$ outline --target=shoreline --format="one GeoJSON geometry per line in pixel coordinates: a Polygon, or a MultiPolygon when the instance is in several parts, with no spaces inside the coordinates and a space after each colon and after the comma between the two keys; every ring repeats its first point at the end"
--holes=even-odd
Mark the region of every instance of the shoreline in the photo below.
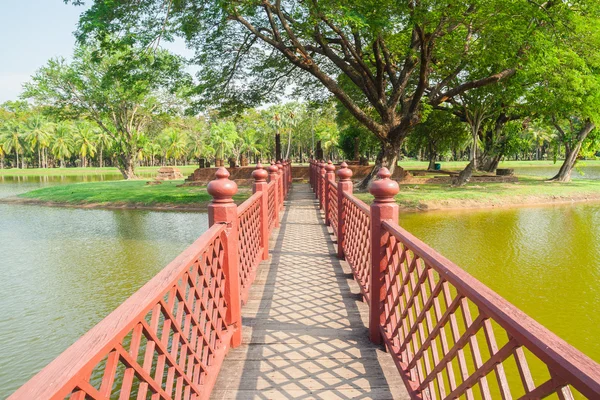
{"type": "Polygon", "coordinates": [[[0,198],[0,204],[26,205],[52,207],[68,208],[89,209],[120,210],[134,210],[157,211],[197,212],[207,212],[209,202],[200,202],[194,205],[182,204],[174,204],[164,203],[153,205],[147,205],[136,203],[121,203],[117,202],[111,203],[74,203],[49,201],[31,198],[13,197],[0,198]]]}
{"type": "Polygon", "coordinates": [[[523,208],[532,208],[552,206],[563,206],[586,203],[600,202],[600,193],[596,194],[588,194],[590,193],[579,196],[573,196],[568,198],[557,196],[550,198],[546,196],[531,196],[514,201],[519,196],[511,197],[505,197],[496,202],[472,200],[458,200],[456,199],[437,201],[424,202],[416,206],[411,206],[404,204],[399,204],[400,210],[406,212],[420,213],[425,212],[458,211],[470,211],[500,209],[523,208]]]}
{"type": "MultiPolygon", "coordinates": [[[[566,197],[558,196],[510,196],[500,197],[493,201],[466,199],[453,199],[429,201],[422,202],[417,205],[398,204],[401,211],[417,213],[428,212],[455,211],[469,211],[534,207],[555,206],[564,206],[574,204],[600,202],[600,193],[585,193],[580,195],[566,197]]],[[[207,212],[209,202],[199,202],[195,204],[184,204],[162,203],[151,205],[137,203],[117,202],[91,203],[76,203],[51,201],[13,196],[13,197],[0,198],[0,204],[33,205],[51,207],[56,207],[86,209],[128,210],[163,211],[190,212],[207,212]]]]}

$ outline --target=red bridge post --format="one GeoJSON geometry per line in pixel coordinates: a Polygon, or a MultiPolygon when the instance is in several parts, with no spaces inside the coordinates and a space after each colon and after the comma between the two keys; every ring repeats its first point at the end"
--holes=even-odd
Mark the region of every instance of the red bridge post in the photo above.
{"type": "Polygon", "coordinates": [[[336,217],[338,220],[337,228],[338,226],[337,239],[337,254],[338,258],[343,259],[345,258],[344,252],[345,222],[344,197],[344,193],[353,194],[353,185],[351,179],[352,175],[352,171],[344,161],[337,172],[338,178],[337,195],[338,208],[337,206],[338,214],[336,217]]]}
{"type": "Polygon", "coordinates": [[[325,183],[326,171],[325,166],[327,165],[324,161],[319,164],[320,167],[318,175],[319,185],[319,197],[320,209],[324,209],[325,207],[325,183]]]}
{"type": "Polygon", "coordinates": [[[279,192],[278,188],[279,182],[278,183],[279,176],[278,172],[279,170],[277,166],[273,161],[268,169],[270,182],[274,182],[274,201],[275,227],[280,227],[279,216],[279,192]]]}
{"type": "Polygon", "coordinates": [[[398,224],[399,211],[399,207],[396,203],[394,197],[399,191],[399,187],[397,182],[390,179],[391,175],[388,169],[384,167],[379,170],[377,176],[379,179],[372,182],[369,187],[369,191],[374,197],[374,201],[370,207],[371,221],[371,266],[370,293],[371,297],[370,302],[370,313],[369,332],[370,340],[376,344],[380,344],[382,340],[380,327],[385,323],[385,317],[383,313],[383,304],[386,298],[386,292],[383,280],[387,266],[383,244],[384,236],[382,228],[382,222],[386,220],[392,221],[394,224],[398,224]]]}
{"type": "Polygon", "coordinates": [[[330,226],[330,206],[331,208],[330,201],[330,187],[329,180],[335,180],[335,167],[330,159],[325,166],[326,173],[325,178],[325,183],[324,185],[325,189],[324,193],[325,215],[325,222],[327,226],[330,226]]]}
{"type": "Polygon", "coordinates": [[[268,184],[266,180],[268,176],[268,172],[263,167],[259,161],[256,168],[252,173],[254,179],[253,188],[253,193],[262,192],[260,209],[261,231],[261,244],[263,247],[263,252],[262,259],[267,261],[269,250],[269,227],[268,204],[268,184]]]}
{"type": "Polygon", "coordinates": [[[242,340],[241,297],[238,246],[238,211],[232,197],[237,193],[237,183],[228,179],[230,175],[226,168],[222,167],[216,171],[216,179],[210,182],[207,187],[207,192],[214,198],[208,206],[209,226],[220,223],[227,226],[225,232],[223,269],[226,281],[224,294],[228,305],[226,323],[235,327],[235,331],[231,339],[231,346],[236,347],[240,345],[242,340]]]}
{"type": "Polygon", "coordinates": [[[283,166],[281,162],[282,161],[277,161],[276,165],[278,169],[278,188],[280,195],[278,199],[280,201],[279,202],[278,206],[281,211],[283,208],[285,196],[284,187],[283,166]]]}
{"type": "Polygon", "coordinates": [[[320,204],[321,193],[320,195],[321,185],[321,173],[322,161],[317,161],[315,167],[315,194],[320,204]]]}

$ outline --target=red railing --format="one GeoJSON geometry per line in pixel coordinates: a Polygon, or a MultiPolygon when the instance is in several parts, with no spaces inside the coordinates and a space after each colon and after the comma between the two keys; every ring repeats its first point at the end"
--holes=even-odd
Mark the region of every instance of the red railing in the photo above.
{"type": "Polygon", "coordinates": [[[217,171],[217,179],[211,182],[206,190],[214,197],[209,207],[209,220],[211,227],[193,244],[151,280],[12,395],[9,400],[84,399],[208,399],[228,349],[241,344],[241,303],[247,294],[261,260],[268,258],[269,226],[278,225],[278,211],[283,205],[283,197],[276,197],[275,185],[287,193],[290,187],[290,162],[285,162],[269,167],[271,183],[265,182],[268,174],[259,163],[253,174],[255,181],[252,196],[238,207],[233,202],[232,196],[237,192],[237,185],[228,179],[229,173],[223,167],[217,171]]]}
{"type": "MultiPolygon", "coordinates": [[[[369,332],[371,340],[376,343],[384,342],[394,361],[412,398],[421,399],[481,398],[486,399],[539,399],[553,396],[559,399],[571,399],[578,393],[588,398],[600,399],[600,365],[556,336],[497,294],[398,225],[398,207],[394,200],[399,188],[385,168],[381,170],[369,189],[375,198],[370,208],[352,195],[352,186],[347,184],[352,174],[344,163],[338,173],[338,222],[344,225],[337,229],[338,255],[347,260],[370,308],[369,332]]],[[[327,206],[336,203],[330,198],[325,202],[324,181],[331,185],[323,172],[327,164],[312,161],[311,166],[311,184],[324,208],[324,215],[333,220],[333,211],[327,206]]]]}

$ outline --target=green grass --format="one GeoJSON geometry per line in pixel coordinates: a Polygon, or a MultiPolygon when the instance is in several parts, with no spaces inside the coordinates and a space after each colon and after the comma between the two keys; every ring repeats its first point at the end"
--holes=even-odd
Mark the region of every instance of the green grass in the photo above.
{"type": "MultiPolygon", "coordinates": [[[[477,183],[469,184],[463,187],[452,187],[448,184],[400,184],[400,192],[396,197],[397,203],[406,208],[422,209],[433,208],[472,207],[499,206],[514,204],[527,204],[590,199],[600,199],[600,181],[594,180],[577,180],[567,183],[546,182],[540,179],[524,177],[519,177],[519,183],[477,183]]],[[[368,203],[372,202],[373,197],[368,193],[356,193],[357,197],[368,203]]]]}
{"type": "MultiPolygon", "coordinates": [[[[117,181],[82,183],[52,186],[31,191],[18,196],[25,199],[31,199],[44,202],[63,203],[73,205],[95,204],[106,205],[143,206],[191,206],[203,207],[212,199],[204,187],[176,187],[184,181],[166,181],[159,185],[146,185],[146,181],[117,181]]],[[[234,200],[239,203],[251,195],[249,188],[240,188],[234,200]]]]}
{"type": "MultiPolygon", "coordinates": [[[[557,172],[563,160],[559,160],[555,163],[551,160],[542,160],[540,161],[504,161],[499,164],[499,168],[517,168],[540,167],[545,167],[556,168],[557,172]]],[[[425,161],[418,161],[410,159],[400,161],[398,165],[405,169],[427,169],[429,163],[425,161]]],[[[451,161],[447,162],[441,161],[442,169],[451,170],[462,170],[468,163],[468,161],[451,161]]],[[[585,160],[578,162],[577,165],[581,167],[600,167],[600,160],[585,160]]]]}

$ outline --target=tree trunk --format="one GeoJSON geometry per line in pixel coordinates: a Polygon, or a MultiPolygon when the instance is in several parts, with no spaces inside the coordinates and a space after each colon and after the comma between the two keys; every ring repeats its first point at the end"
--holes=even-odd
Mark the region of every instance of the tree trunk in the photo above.
{"type": "Polygon", "coordinates": [[[368,188],[371,181],[375,179],[380,168],[387,167],[390,172],[393,175],[396,165],[400,148],[402,144],[403,138],[396,139],[398,140],[382,143],[382,147],[376,159],[374,167],[371,171],[360,183],[359,188],[364,189],[368,188]]]}
{"type": "Polygon", "coordinates": [[[136,179],[138,178],[135,174],[135,161],[133,156],[129,154],[121,154],[118,159],[118,167],[125,180],[136,179]]]}
{"type": "Polygon", "coordinates": [[[473,171],[475,168],[475,159],[472,159],[467,166],[466,166],[464,170],[459,173],[458,177],[454,178],[452,184],[454,186],[463,186],[467,183],[468,183],[470,179],[472,176],[473,171]]]}
{"type": "Polygon", "coordinates": [[[17,150],[15,148],[16,162],[16,168],[19,168],[19,154],[17,150]]]}
{"type": "Polygon", "coordinates": [[[279,133],[276,133],[275,140],[275,147],[276,145],[275,152],[275,161],[281,161],[281,138],[279,133]]]}
{"type": "Polygon", "coordinates": [[[42,168],[41,161],[41,153],[39,145],[38,146],[38,168],[42,168]]]}
{"type": "Polygon", "coordinates": [[[578,134],[575,144],[571,147],[567,142],[565,145],[565,159],[558,173],[554,177],[550,179],[551,181],[566,182],[571,181],[571,174],[576,162],[584,140],[586,139],[588,135],[596,126],[589,120],[587,120],[585,124],[578,134]]]}
{"type": "Polygon", "coordinates": [[[291,146],[291,130],[288,134],[288,141],[286,155],[286,159],[289,159],[291,146]]]}
{"type": "Polygon", "coordinates": [[[493,173],[495,172],[502,157],[502,154],[492,156],[486,155],[482,158],[480,163],[479,170],[485,172],[493,173]]]}

